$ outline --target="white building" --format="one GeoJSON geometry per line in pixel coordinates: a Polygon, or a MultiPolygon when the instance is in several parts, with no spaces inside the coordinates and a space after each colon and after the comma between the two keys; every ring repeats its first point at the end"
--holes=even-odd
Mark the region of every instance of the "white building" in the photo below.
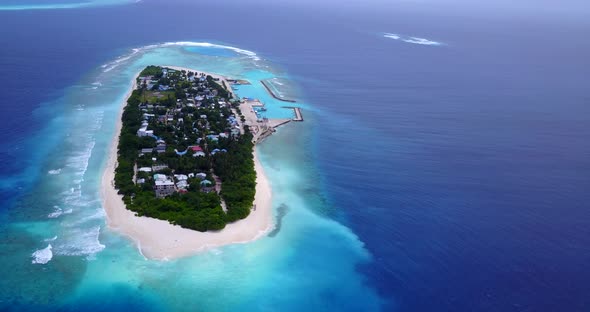
{"type": "Polygon", "coordinates": [[[169,180],[162,181],[160,180],[156,180],[155,183],[155,188],[154,186],[156,197],[161,198],[168,196],[174,193],[175,191],[175,186],[173,182],[169,180]]]}

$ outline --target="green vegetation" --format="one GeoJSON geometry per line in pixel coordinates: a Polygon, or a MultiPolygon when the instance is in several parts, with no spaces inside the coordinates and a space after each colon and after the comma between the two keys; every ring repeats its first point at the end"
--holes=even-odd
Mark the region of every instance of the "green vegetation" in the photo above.
{"type": "Polygon", "coordinates": [[[162,219],[186,228],[202,231],[223,229],[227,223],[248,217],[254,199],[256,182],[256,173],[254,169],[252,136],[247,128],[243,130],[245,134],[241,135],[236,120],[239,115],[227,103],[232,95],[211,77],[196,73],[173,70],[156,66],[147,66],[137,79],[140,87],[132,92],[123,111],[122,124],[118,148],[118,165],[115,171],[115,186],[123,197],[126,207],[139,215],[162,219]],[[227,213],[222,210],[222,197],[227,207],[227,213]],[[167,90],[153,91],[154,88],[167,90]],[[220,193],[215,192],[221,187],[220,193]]]}
{"type": "Polygon", "coordinates": [[[252,135],[247,133],[237,140],[229,142],[227,147],[228,153],[225,153],[215,158],[214,166],[215,172],[223,179],[221,194],[228,208],[228,221],[230,222],[245,218],[249,213],[254,199],[256,182],[256,173],[254,168],[252,135]]]}
{"type": "Polygon", "coordinates": [[[140,76],[153,76],[156,78],[161,78],[163,74],[162,68],[158,66],[149,65],[151,66],[147,66],[139,75],[140,76]]]}

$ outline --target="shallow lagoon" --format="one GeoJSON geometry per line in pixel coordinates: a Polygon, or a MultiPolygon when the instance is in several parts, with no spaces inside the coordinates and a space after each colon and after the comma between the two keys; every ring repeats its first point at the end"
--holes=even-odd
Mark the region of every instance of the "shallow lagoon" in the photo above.
{"type": "Polygon", "coordinates": [[[107,228],[99,196],[100,179],[113,133],[117,114],[131,80],[144,66],[152,64],[183,66],[249,80],[253,85],[239,86],[238,95],[261,99],[267,106],[267,118],[292,117],[293,111],[282,107],[285,103],[272,98],[259,81],[281,76],[283,85],[288,84],[288,75],[253,53],[243,51],[232,57],[202,54],[186,49],[187,43],[157,45],[137,49],[97,68],[78,84],[66,90],[65,95],[57,101],[64,109],[54,114],[46,135],[53,144],[47,145],[49,157],[43,170],[46,174],[36,187],[38,193],[21,201],[35,217],[12,215],[11,225],[4,229],[8,237],[18,239],[14,246],[18,251],[10,255],[10,264],[16,269],[4,273],[4,280],[21,280],[24,286],[20,290],[3,287],[2,302],[16,300],[21,304],[71,308],[84,304],[91,308],[139,308],[156,311],[163,307],[181,310],[188,306],[206,310],[255,309],[286,309],[299,310],[303,308],[357,310],[374,309],[380,304],[376,294],[364,285],[363,277],[356,271],[355,266],[370,259],[363,245],[349,229],[323,216],[324,207],[319,194],[315,167],[308,155],[314,123],[312,111],[305,111],[306,122],[289,124],[259,145],[259,154],[273,188],[273,208],[281,226],[270,235],[254,242],[216,248],[191,257],[165,262],[146,260],[131,241],[107,228]],[[52,247],[49,259],[46,250],[50,243],[52,247]],[[96,296],[102,296],[101,303],[96,303],[96,296]],[[135,303],[126,303],[132,296],[135,303]]]}

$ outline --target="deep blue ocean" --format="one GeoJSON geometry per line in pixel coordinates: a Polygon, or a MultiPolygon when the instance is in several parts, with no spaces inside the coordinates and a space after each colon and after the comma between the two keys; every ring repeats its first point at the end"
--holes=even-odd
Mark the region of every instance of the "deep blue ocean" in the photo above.
{"type": "MultiPolygon", "coordinates": [[[[470,4],[459,1],[436,2],[315,3],[277,4],[273,2],[146,0],[140,2],[62,9],[0,10],[1,130],[0,154],[0,308],[4,310],[167,310],[175,292],[194,299],[195,305],[180,310],[261,310],[506,311],[590,311],[590,82],[590,6],[580,1],[558,5],[545,2],[470,4]],[[209,254],[198,259],[217,263],[242,277],[235,289],[195,287],[180,277],[202,268],[185,259],[166,266],[166,275],[155,277],[145,272],[126,275],[118,281],[90,282],[88,276],[124,274],[123,258],[141,261],[133,248],[105,233],[92,259],[72,251],[71,257],[57,255],[46,266],[31,264],[31,253],[47,245],[36,234],[61,225],[41,221],[58,203],[53,187],[44,184],[65,147],[79,143],[67,140],[92,125],[70,118],[72,98],[93,81],[101,66],[129,53],[133,48],[178,41],[210,42],[252,51],[287,74],[304,106],[305,123],[286,126],[261,147],[262,159],[271,172],[289,172],[277,159],[293,157],[292,163],[303,163],[306,179],[289,185],[275,180],[272,191],[290,187],[305,200],[305,212],[289,212],[338,226],[334,233],[313,234],[313,227],[285,251],[276,246],[272,258],[261,252],[271,270],[252,267],[251,276],[209,254]],[[170,285],[164,292],[157,283],[170,285]],[[125,257],[116,252],[121,244],[125,257]]],[[[83,178],[96,190],[103,155],[93,155],[83,178]]],[[[286,242],[290,226],[303,228],[301,219],[286,217],[280,228],[286,242]]],[[[222,254],[245,253],[240,247],[228,247],[222,254]]],[[[0,7],[18,2],[0,0],[0,7]]],[[[227,57],[231,52],[223,51],[215,57],[227,57]]],[[[271,249],[263,242],[254,246],[271,249]]]]}

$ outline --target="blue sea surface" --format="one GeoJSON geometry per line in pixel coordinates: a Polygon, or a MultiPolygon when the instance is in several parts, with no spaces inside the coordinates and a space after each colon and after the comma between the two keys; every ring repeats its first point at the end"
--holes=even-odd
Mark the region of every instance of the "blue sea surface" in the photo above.
{"type": "MultiPolygon", "coordinates": [[[[1,36],[0,62],[2,87],[0,161],[0,310],[30,311],[170,311],[268,310],[277,311],[590,311],[590,197],[590,89],[587,84],[590,73],[588,32],[587,3],[571,0],[555,8],[548,2],[466,4],[450,9],[434,2],[402,3],[375,0],[361,8],[347,1],[338,6],[326,4],[222,1],[210,2],[145,0],[139,3],[63,10],[49,2],[44,10],[23,4],[18,11],[0,11],[1,36]],[[256,149],[273,188],[274,231],[255,242],[226,246],[174,261],[145,260],[132,241],[107,227],[100,197],[100,182],[120,109],[131,80],[146,64],[185,66],[250,80],[252,85],[238,86],[237,94],[260,99],[268,105],[267,117],[290,118],[294,112],[281,106],[300,106],[305,121],[284,126],[256,149]],[[282,103],[269,95],[260,81],[269,80],[279,93],[298,102],[282,103]]],[[[0,1],[0,10],[16,3],[0,1]]]]}

